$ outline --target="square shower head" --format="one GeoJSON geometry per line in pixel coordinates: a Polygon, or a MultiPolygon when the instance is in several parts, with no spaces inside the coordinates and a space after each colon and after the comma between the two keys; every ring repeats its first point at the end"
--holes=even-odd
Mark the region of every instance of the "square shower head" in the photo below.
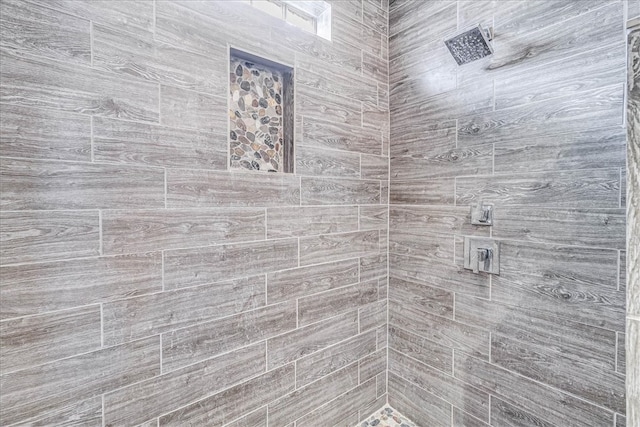
{"type": "Polygon", "coordinates": [[[480,25],[477,26],[461,34],[445,40],[446,45],[459,66],[492,54],[493,50],[487,35],[480,25]]]}

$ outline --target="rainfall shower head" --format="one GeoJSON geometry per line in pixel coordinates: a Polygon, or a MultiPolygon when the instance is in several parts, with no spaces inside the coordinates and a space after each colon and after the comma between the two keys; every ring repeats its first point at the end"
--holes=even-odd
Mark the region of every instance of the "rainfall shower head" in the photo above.
{"type": "Polygon", "coordinates": [[[486,31],[479,25],[463,33],[445,40],[446,45],[459,66],[492,54],[493,49],[490,43],[492,38],[491,29],[486,31]]]}

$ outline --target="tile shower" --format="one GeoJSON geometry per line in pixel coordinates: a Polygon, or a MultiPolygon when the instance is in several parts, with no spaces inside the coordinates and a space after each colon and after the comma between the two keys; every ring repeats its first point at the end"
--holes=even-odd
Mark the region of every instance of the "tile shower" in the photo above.
{"type": "Polygon", "coordinates": [[[232,426],[311,427],[328,425],[507,426],[620,426],[636,424],[639,410],[632,393],[625,414],[625,364],[636,377],[638,368],[624,354],[637,343],[637,313],[628,314],[632,338],[625,335],[626,214],[624,98],[626,56],[625,19],[640,15],[640,1],[479,1],[332,0],[332,42],[261,13],[242,1],[140,1],[4,0],[0,5],[0,156],[0,425],[165,426],[232,426]],[[458,68],[441,40],[477,23],[494,28],[494,55],[458,68]],[[490,237],[501,241],[501,274],[495,277],[462,269],[464,236],[490,237]],[[229,60],[233,49],[293,68],[296,104],[291,108],[293,155],[286,151],[285,108],[280,109],[286,79],[244,58],[229,60]],[[480,200],[494,205],[494,226],[471,226],[469,208],[480,200]]]}

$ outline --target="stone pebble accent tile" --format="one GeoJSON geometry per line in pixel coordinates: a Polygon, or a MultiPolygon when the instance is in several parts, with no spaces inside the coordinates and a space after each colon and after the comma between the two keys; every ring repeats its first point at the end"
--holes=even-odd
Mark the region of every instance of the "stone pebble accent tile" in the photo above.
{"type": "Polygon", "coordinates": [[[232,58],[230,62],[230,108],[229,112],[230,124],[230,168],[235,169],[243,169],[273,172],[282,172],[283,130],[283,77],[281,73],[275,70],[271,70],[261,65],[244,60],[232,58]]]}
{"type": "Polygon", "coordinates": [[[417,425],[409,420],[394,409],[389,406],[385,406],[371,415],[371,416],[359,423],[356,427],[418,427],[417,425]]]}

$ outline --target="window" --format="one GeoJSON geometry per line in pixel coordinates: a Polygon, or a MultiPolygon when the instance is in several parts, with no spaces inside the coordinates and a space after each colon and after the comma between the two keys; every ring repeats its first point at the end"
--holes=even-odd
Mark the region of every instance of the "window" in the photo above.
{"type": "Polygon", "coordinates": [[[275,17],[282,19],[291,24],[297,27],[331,41],[331,5],[324,1],[310,0],[244,0],[257,9],[275,17]]]}

